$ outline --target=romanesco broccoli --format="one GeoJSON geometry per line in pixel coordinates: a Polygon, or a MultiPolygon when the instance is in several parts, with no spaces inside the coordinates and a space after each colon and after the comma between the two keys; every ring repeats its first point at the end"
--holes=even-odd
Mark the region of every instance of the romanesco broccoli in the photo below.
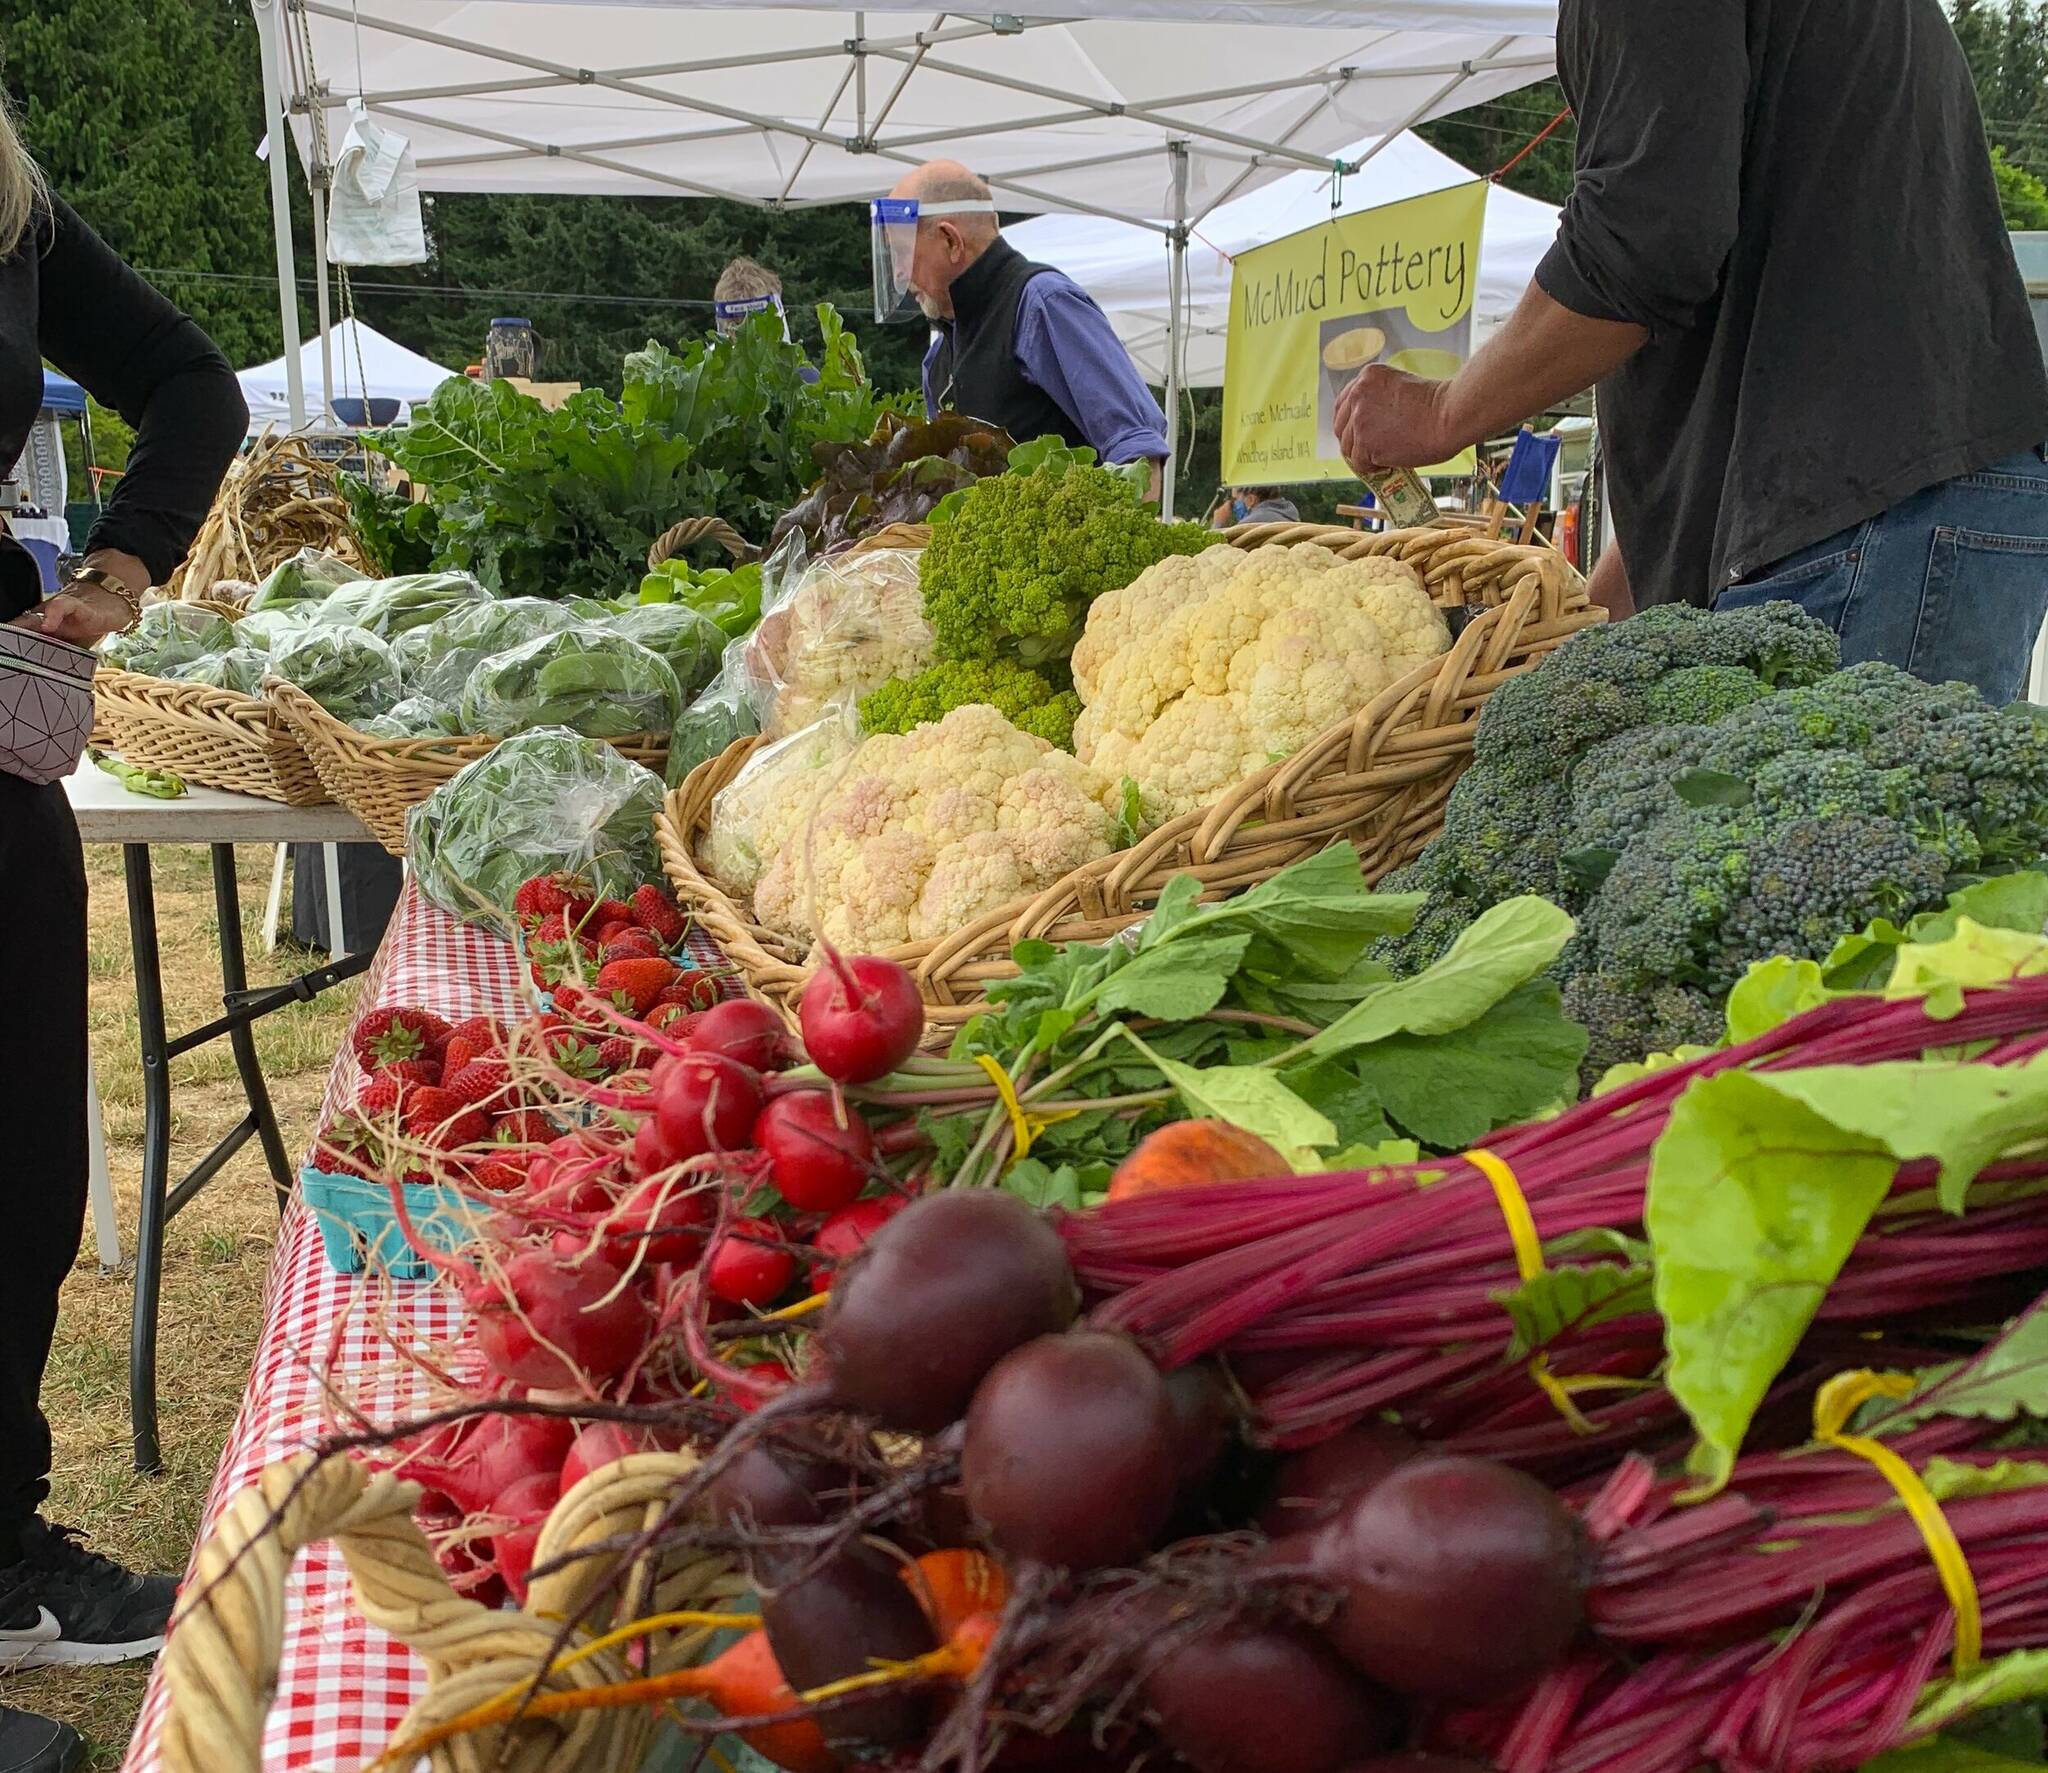
{"type": "Polygon", "coordinates": [[[1081,706],[1074,691],[1058,691],[1042,674],[1007,660],[950,660],[933,666],[913,678],[891,680],[860,700],[861,723],[864,733],[905,733],[922,724],[936,721],[955,708],[973,704],[993,705],[1016,726],[1066,750],[1073,750],[1073,727],[1081,706]]]}

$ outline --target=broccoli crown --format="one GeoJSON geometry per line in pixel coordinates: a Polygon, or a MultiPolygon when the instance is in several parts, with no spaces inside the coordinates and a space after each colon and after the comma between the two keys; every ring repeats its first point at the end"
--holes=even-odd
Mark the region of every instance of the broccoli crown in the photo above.
{"type": "Polygon", "coordinates": [[[1912,779],[1925,803],[1947,815],[1941,835],[1958,853],[1958,868],[2019,863],[2036,864],[2048,844],[2048,732],[2036,711],[2021,705],[1993,711],[1980,703],[1974,710],[1929,722],[1899,773],[1912,779]]]}
{"type": "Polygon", "coordinates": [[[1711,725],[1732,712],[1765,698],[1771,691],[1760,676],[1743,666],[1710,664],[1683,667],[1662,677],[1644,693],[1648,719],[1655,725],[1711,725]]]}
{"type": "MultiPolygon", "coordinates": [[[[1410,930],[1402,935],[1381,938],[1372,945],[1372,956],[1400,977],[1423,970],[1442,957],[1485,908],[1485,904],[1441,888],[1434,888],[1410,930]]],[[[1431,884],[1405,869],[1395,871],[1380,882],[1378,890],[1385,892],[1409,892],[1431,888],[1431,884]]]]}
{"type": "Polygon", "coordinates": [[[1473,751],[1475,766],[1535,758],[1562,778],[1579,752],[1643,724],[1648,715],[1641,689],[1601,674],[1611,661],[1599,653],[1570,658],[1570,644],[1539,669],[1508,680],[1487,699],[1475,730],[1473,751]]]}
{"type": "Polygon", "coordinates": [[[1071,464],[1059,473],[1002,474],[972,484],[952,518],[936,525],[919,567],[925,609],[940,659],[1014,660],[1033,667],[1063,660],[1072,652],[1094,597],[1125,585],[1163,557],[1200,551],[1216,539],[1200,525],[1161,523],[1143,503],[1129,478],[1105,469],[1071,464]]]}
{"type": "Polygon", "coordinates": [[[1561,991],[1564,1013],[1587,1028],[1590,1042],[1580,1077],[1588,1090],[1613,1066],[1690,1046],[1718,1045],[1726,1028],[1723,1010],[1713,997],[1698,988],[1665,983],[1645,989],[1627,988],[1601,973],[1587,971],[1567,974],[1561,991]]]}
{"type": "Polygon", "coordinates": [[[1561,845],[1565,854],[1582,850],[1619,850],[1656,819],[1681,805],[1672,787],[1673,777],[1697,764],[1714,736],[1705,726],[1679,725],[1634,731],[1603,743],[1584,754],[1572,776],[1572,818],[1561,845]]]}
{"type": "Polygon", "coordinates": [[[1060,691],[1043,675],[1007,660],[947,660],[909,679],[891,679],[860,701],[861,726],[865,733],[905,733],[917,726],[936,721],[955,708],[972,704],[991,704],[1017,727],[1071,751],[1073,726],[1080,710],[1079,698],[1072,690],[1060,691]]]}
{"type": "Polygon", "coordinates": [[[1638,641],[1657,637],[1667,650],[1670,667],[1715,665],[1743,667],[1753,672],[1769,687],[1779,689],[1817,683],[1840,669],[1840,645],[1832,630],[1790,602],[1776,602],[1745,609],[1712,613],[1685,606],[1660,606],[1624,625],[1624,630],[1649,619],[1653,628],[1638,641]]]}
{"type": "Polygon", "coordinates": [[[1570,796],[1568,787],[1541,755],[1526,753],[1473,764],[1446,806],[1444,833],[1432,850],[1437,854],[1442,883],[1486,904],[1528,892],[1552,894],[1557,890],[1560,843],[1569,820],[1570,796]]]}

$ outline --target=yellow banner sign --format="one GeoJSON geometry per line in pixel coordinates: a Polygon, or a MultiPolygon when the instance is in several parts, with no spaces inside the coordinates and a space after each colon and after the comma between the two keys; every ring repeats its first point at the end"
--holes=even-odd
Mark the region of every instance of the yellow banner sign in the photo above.
{"type": "MultiPolygon", "coordinates": [[[[1449,379],[1468,357],[1488,184],[1480,181],[1329,221],[1237,256],[1233,268],[1222,431],[1223,480],[1232,485],[1280,484],[1356,478],[1339,453],[1333,422],[1337,399],[1367,365],[1376,362],[1432,378],[1449,379]]],[[[1439,472],[1469,471],[1469,455],[1439,472]]]]}

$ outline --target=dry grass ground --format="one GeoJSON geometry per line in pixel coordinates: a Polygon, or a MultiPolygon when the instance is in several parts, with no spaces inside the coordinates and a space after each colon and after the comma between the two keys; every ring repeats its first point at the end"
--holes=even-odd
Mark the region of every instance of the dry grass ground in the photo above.
{"type": "MultiPolygon", "coordinates": [[[[170,1226],[165,1249],[159,1375],[164,1472],[142,1478],[132,1468],[125,1388],[132,1288],[128,1273],[101,1274],[90,1229],[68,1284],[43,1396],[57,1439],[51,1518],[84,1528],[96,1547],[136,1567],[183,1570],[202,1503],[245,1382],[260,1327],[260,1292],[275,1233],[276,1213],[261,1152],[253,1140],[170,1226]]],[[[86,851],[93,895],[90,926],[91,1032],[126,1256],[132,1257],[139,1191],[142,1103],[133,978],[119,850],[97,846],[86,851]]],[[[155,874],[167,1013],[174,1033],[220,1011],[216,926],[206,850],[158,849],[155,874]]],[[[346,1028],[354,983],[259,1023],[257,1041],[288,1150],[295,1158],[310,1136],[329,1065],[346,1028]]],[[[0,1701],[66,1718],[88,1738],[95,1768],[119,1763],[148,1678],[146,1663],[121,1668],[42,1672],[0,1679],[0,1701]]],[[[243,1102],[227,1045],[222,1043],[183,1058],[173,1067],[173,1176],[178,1176],[241,1117],[243,1102]]],[[[240,851],[245,928],[253,982],[285,978],[304,968],[307,957],[286,947],[265,957],[255,936],[272,856],[266,847],[240,851]]]]}

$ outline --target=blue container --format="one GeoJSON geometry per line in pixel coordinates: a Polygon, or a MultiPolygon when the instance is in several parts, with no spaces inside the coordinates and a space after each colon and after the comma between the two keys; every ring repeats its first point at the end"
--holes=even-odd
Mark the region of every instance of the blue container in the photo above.
{"type": "MultiPolygon", "coordinates": [[[[434,1278],[435,1269],[409,1249],[393,1211],[387,1186],[357,1177],[332,1175],[307,1166],[299,1174],[301,1194],[308,1209],[316,1215],[328,1264],[338,1272],[351,1273],[377,1267],[397,1279],[421,1280],[434,1278]]],[[[476,1208],[456,1189],[436,1184],[405,1184],[406,1210],[419,1237],[432,1248],[453,1252],[469,1241],[468,1223],[476,1208]]]]}

